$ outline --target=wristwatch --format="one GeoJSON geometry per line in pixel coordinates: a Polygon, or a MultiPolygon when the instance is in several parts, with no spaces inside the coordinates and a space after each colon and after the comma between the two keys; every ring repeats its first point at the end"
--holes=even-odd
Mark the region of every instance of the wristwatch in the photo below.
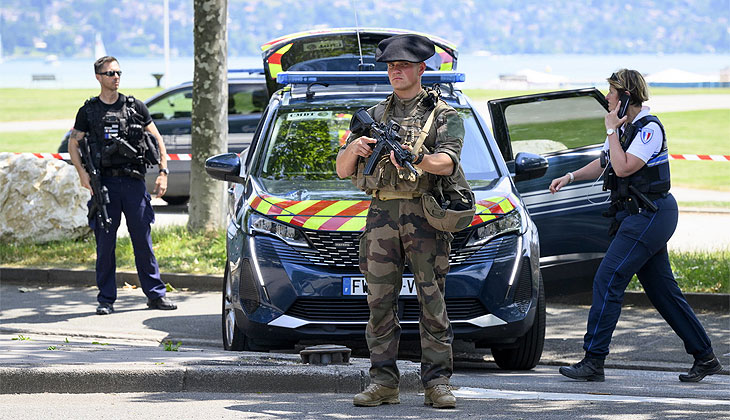
{"type": "Polygon", "coordinates": [[[167,168],[161,168],[159,171],[160,174],[163,174],[168,175],[169,173],[169,169],[167,168]]]}
{"type": "Polygon", "coordinates": [[[615,130],[612,128],[610,128],[606,130],[607,137],[608,136],[609,136],[615,133],[615,130]]]}

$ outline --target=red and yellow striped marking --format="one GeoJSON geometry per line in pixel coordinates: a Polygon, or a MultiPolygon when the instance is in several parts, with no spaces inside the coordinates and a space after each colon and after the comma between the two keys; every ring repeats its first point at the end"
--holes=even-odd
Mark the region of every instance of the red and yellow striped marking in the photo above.
{"type": "MultiPolygon", "coordinates": [[[[249,200],[249,205],[258,212],[273,217],[277,220],[307,229],[330,231],[364,231],[366,222],[366,218],[370,204],[370,200],[305,200],[301,201],[289,200],[270,195],[253,196],[249,200]]],[[[500,217],[516,208],[517,198],[511,194],[507,197],[497,196],[476,202],[476,214],[471,225],[477,225],[500,217]]]]}
{"type": "Polygon", "coordinates": [[[440,56],[442,61],[439,70],[444,71],[451,71],[453,68],[453,57],[448,53],[444,50],[438,46],[435,46],[436,55],[437,54],[440,56]]]}
{"type": "Polygon", "coordinates": [[[283,47],[278,50],[269,57],[267,61],[268,63],[270,76],[274,79],[276,79],[278,73],[282,72],[281,57],[292,47],[293,43],[289,43],[283,47]]]}
{"type": "Polygon", "coordinates": [[[332,231],[363,231],[365,227],[366,217],[370,204],[370,200],[306,200],[302,201],[288,200],[269,195],[263,197],[255,196],[250,200],[250,206],[259,212],[271,216],[280,221],[308,229],[332,231]]]}
{"type": "Polygon", "coordinates": [[[476,206],[476,213],[471,224],[473,226],[495,219],[515,209],[518,201],[514,195],[510,193],[508,196],[497,196],[477,201],[476,206]]]}

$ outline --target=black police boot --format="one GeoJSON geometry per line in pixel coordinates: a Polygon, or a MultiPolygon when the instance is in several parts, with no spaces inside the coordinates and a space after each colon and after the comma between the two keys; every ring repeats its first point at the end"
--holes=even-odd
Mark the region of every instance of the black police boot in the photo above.
{"type": "Polygon", "coordinates": [[[573,365],[559,368],[559,372],[563,375],[572,379],[583,381],[594,381],[601,382],[605,381],[604,368],[604,360],[594,358],[584,357],[584,359],[573,365]]]}
{"type": "Polygon", "coordinates": [[[154,299],[149,299],[147,303],[148,308],[154,309],[167,310],[174,310],[178,308],[170,299],[163,295],[162,297],[154,299]]]}
{"type": "Polygon", "coordinates": [[[713,353],[703,360],[695,359],[693,365],[687,374],[679,374],[679,380],[683,382],[699,382],[706,376],[718,373],[722,370],[722,365],[713,353]]]}

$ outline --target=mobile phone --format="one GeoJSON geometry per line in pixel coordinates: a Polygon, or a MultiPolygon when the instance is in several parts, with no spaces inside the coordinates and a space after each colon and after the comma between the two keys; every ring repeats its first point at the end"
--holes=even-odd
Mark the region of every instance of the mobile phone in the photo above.
{"type": "Polygon", "coordinates": [[[617,114],[617,115],[619,119],[623,118],[626,114],[627,110],[630,100],[630,95],[625,93],[622,93],[619,98],[620,104],[620,108],[617,114]]]}

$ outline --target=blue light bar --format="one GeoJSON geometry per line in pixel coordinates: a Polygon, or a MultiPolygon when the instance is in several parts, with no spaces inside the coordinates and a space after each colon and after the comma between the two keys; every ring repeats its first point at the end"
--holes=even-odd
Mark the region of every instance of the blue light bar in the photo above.
{"type": "MultiPolygon", "coordinates": [[[[312,83],[343,84],[389,84],[387,72],[383,71],[341,72],[323,72],[301,71],[293,71],[289,72],[281,72],[277,74],[277,82],[280,84],[308,84],[312,83]]],[[[425,71],[420,79],[423,84],[446,83],[465,82],[465,73],[445,71],[425,71]]]]}
{"type": "Polygon", "coordinates": [[[239,73],[258,74],[264,74],[264,72],[263,68],[244,68],[240,69],[228,69],[228,73],[239,73]]]}

